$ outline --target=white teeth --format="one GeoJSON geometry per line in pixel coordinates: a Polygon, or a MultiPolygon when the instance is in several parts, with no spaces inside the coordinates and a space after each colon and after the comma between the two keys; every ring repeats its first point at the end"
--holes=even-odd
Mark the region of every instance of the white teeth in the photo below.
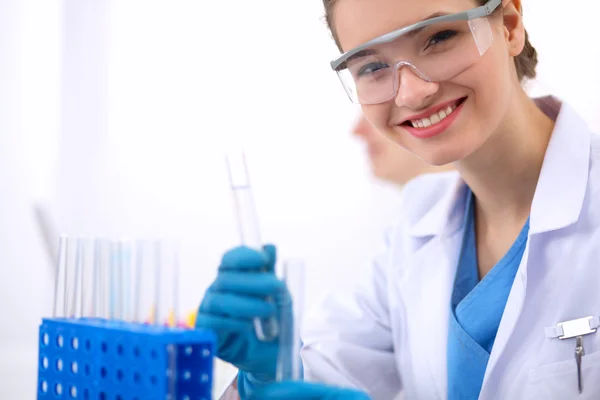
{"type": "Polygon", "coordinates": [[[443,120],[453,112],[457,107],[456,103],[451,105],[446,108],[425,118],[417,120],[412,120],[410,121],[414,127],[422,128],[426,128],[436,124],[443,120]]]}

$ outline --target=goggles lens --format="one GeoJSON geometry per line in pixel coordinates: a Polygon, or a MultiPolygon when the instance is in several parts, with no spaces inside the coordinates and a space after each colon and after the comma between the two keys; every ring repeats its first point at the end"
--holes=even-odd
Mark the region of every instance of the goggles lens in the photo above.
{"type": "Polygon", "coordinates": [[[389,42],[368,48],[352,56],[339,66],[336,70],[345,90],[353,103],[374,104],[387,102],[395,97],[401,84],[401,68],[406,67],[421,78],[427,81],[437,82],[451,79],[476,63],[492,44],[493,36],[490,24],[486,16],[477,19],[435,23],[409,32],[389,42]]]}

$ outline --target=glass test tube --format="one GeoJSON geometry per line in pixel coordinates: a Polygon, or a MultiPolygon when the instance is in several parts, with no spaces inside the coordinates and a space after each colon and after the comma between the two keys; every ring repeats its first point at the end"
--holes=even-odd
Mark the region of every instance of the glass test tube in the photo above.
{"type": "Polygon", "coordinates": [[[59,240],[58,269],[56,269],[53,312],[53,317],[74,318],[95,317],[95,303],[94,276],[95,272],[94,257],[95,244],[92,240],[84,238],[61,236],[59,240]]]}
{"type": "Polygon", "coordinates": [[[155,307],[156,313],[155,318],[155,323],[165,326],[174,327],[179,319],[178,304],[179,261],[179,250],[177,241],[165,239],[156,244],[158,252],[154,255],[158,258],[154,265],[158,267],[156,280],[155,307]]]}
{"type": "Polygon", "coordinates": [[[302,365],[300,355],[301,340],[300,335],[303,318],[304,295],[305,279],[305,264],[303,260],[297,259],[290,259],[283,262],[282,279],[289,291],[289,297],[278,299],[277,305],[280,316],[280,328],[276,375],[276,381],[302,380],[302,365]]]}
{"type": "Polygon", "coordinates": [[[178,301],[179,260],[177,243],[164,240],[115,240],[99,238],[86,238],[62,236],[59,240],[59,249],[55,279],[53,313],[53,317],[76,318],[84,318],[91,317],[174,326],[179,319],[178,301]]]}
{"type": "Polygon", "coordinates": [[[54,296],[53,313],[53,317],[66,317],[67,313],[67,291],[68,287],[67,282],[68,278],[67,274],[68,264],[68,238],[62,235],[59,239],[59,247],[57,265],[55,276],[54,296]]]}
{"type": "MultiPolygon", "coordinates": [[[[234,199],[237,219],[242,244],[258,250],[262,250],[262,244],[260,236],[256,212],[253,200],[252,192],[246,164],[245,156],[243,152],[238,154],[232,152],[226,156],[231,188],[234,199]]],[[[263,319],[259,318],[255,318],[253,322],[256,334],[259,340],[264,341],[270,341],[275,339],[278,334],[278,322],[273,318],[263,319]]]]}
{"type": "Polygon", "coordinates": [[[93,273],[94,281],[92,287],[94,317],[112,320],[130,320],[131,297],[128,282],[131,278],[131,244],[125,240],[117,240],[105,238],[95,238],[94,243],[94,252],[93,273]]]}
{"type": "Polygon", "coordinates": [[[139,323],[145,323],[159,325],[175,326],[179,319],[178,296],[179,270],[179,250],[177,241],[165,240],[137,240],[135,244],[135,256],[131,265],[134,269],[134,279],[132,299],[133,307],[132,320],[139,323]]]}
{"type": "Polygon", "coordinates": [[[131,259],[131,251],[128,241],[122,240],[109,241],[110,253],[108,266],[109,286],[108,290],[109,308],[109,315],[111,319],[126,321],[130,319],[129,304],[130,306],[130,295],[128,283],[130,276],[131,267],[130,263],[131,259]]]}
{"type": "Polygon", "coordinates": [[[108,239],[98,238],[94,240],[94,279],[93,292],[94,316],[98,318],[107,319],[109,318],[109,287],[110,277],[109,270],[111,251],[111,243],[108,239]]]}

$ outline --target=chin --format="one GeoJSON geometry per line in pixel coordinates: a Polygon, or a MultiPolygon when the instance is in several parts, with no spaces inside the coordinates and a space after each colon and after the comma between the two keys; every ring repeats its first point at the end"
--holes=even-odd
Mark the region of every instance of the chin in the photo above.
{"type": "Polygon", "coordinates": [[[455,152],[450,149],[440,149],[440,151],[430,151],[425,153],[417,154],[416,155],[427,164],[433,167],[441,167],[446,166],[455,162],[459,161],[468,156],[468,152],[465,152],[464,149],[457,149],[455,152]]]}
{"type": "Polygon", "coordinates": [[[480,130],[473,128],[477,127],[467,125],[461,132],[455,132],[444,139],[434,144],[418,144],[412,148],[406,147],[413,154],[427,164],[433,167],[440,167],[466,159],[478,150],[485,142],[485,135],[479,134],[480,130]]]}
{"type": "Polygon", "coordinates": [[[433,167],[442,167],[453,163],[457,161],[459,161],[459,159],[452,157],[438,157],[436,158],[428,159],[424,160],[426,163],[433,167]]]}

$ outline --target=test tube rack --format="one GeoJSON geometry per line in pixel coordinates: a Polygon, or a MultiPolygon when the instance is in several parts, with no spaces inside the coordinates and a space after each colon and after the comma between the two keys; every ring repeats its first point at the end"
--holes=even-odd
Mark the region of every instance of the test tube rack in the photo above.
{"type": "Polygon", "coordinates": [[[213,357],[215,349],[216,337],[212,331],[197,329],[186,329],[92,318],[71,319],[67,318],[42,319],[39,332],[38,400],[62,399],[107,400],[210,400],[212,395],[213,357]]]}

